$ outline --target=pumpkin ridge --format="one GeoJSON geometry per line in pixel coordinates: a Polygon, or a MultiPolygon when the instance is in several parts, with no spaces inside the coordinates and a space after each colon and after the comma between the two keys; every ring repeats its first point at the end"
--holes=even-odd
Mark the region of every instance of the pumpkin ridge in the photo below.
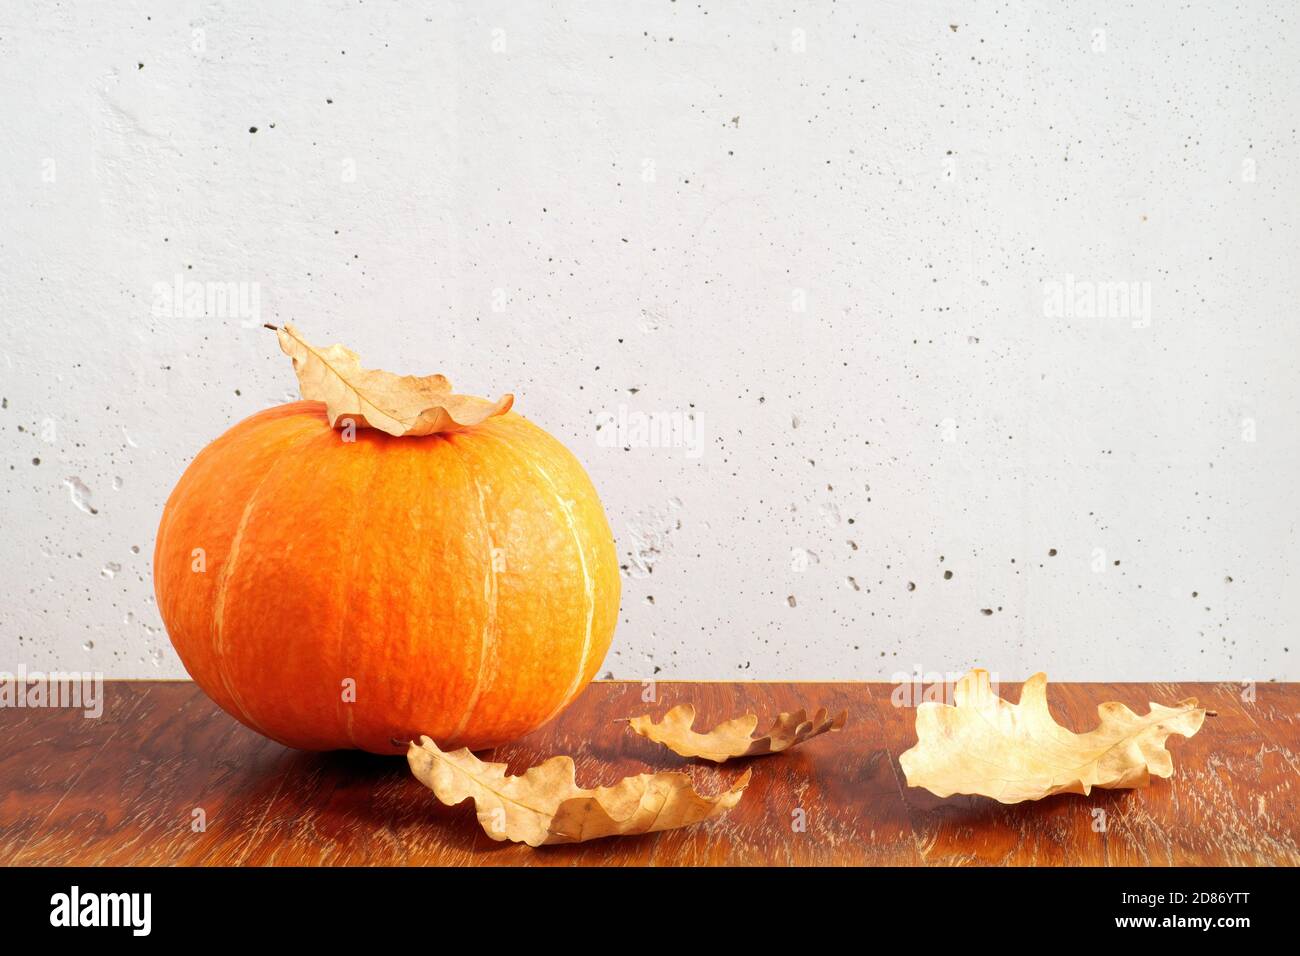
{"type": "Polygon", "coordinates": [[[578,549],[579,561],[582,572],[586,602],[586,621],[583,645],[576,675],[555,709],[548,714],[542,723],[548,722],[561,712],[582,687],[588,657],[591,649],[595,607],[595,588],[588,564],[585,542],[578,531],[571,503],[563,497],[548,472],[536,461],[529,459],[527,464],[542,477],[554,495],[578,549]]]}
{"type": "MultiPolygon", "coordinates": [[[[474,433],[477,441],[491,443],[522,468],[542,477],[562,515],[577,549],[584,580],[584,593],[588,598],[586,635],[579,660],[578,682],[580,686],[590,648],[594,601],[594,587],[591,586],[583,540],[577,532],[571,510],[566,507],[553,480],[535,464],[532,455],[520,450],[521,437],[530,438],[529,433],[512,434],[501,427],[506,423],[520,423],[529,428],[536,428],[526,419],[515,412],[500,417],[498,427],[476,429],[474,433]]],[[[536,726],[540,726],[552,719],[566,707],[573,692],[571,682],[558,699],[558,703],[539,720],[536,726]]],[[[448,435],[447,440],[456,445],[458,440],[448,435]]]]}
{"type": "Polygon", "coordinates": [[[226,592],[239,556],[243,536],[251,518],[253,509],[259,495],[273,471],[293,452],[317,437],[318,433],[308,432],[285,447],[269,465],[250,495],[245,505],[220,573],[217,591],[213,602],[212,623],[212,634],[213,648],[217,663],[217,671],[227,692],[246,721],[265,736],[269,736],[257,721],[252,718],[242,700],[233,687],[225,667],[224,622],[226,592]]]}
{"type": "Polygon", "coordinates": [[[488,551],[485,584],[486,617],[480,647],[479,667],[474,687],[466,704],[465,712],[453,735],[453,739],[458,739],[468,725],[481,696],[486,676],[489,651],[495,651],[497,637],[496,630],[499,589],[495,564],[495,545],[487,515],[483,490],[477,474],[455,443],[440,435],[452,450],[455,458],[461,463],[475,491],[484,539],[487,543],[488,551]]]}
{"type": "MultiPolygon", "coordinates": [[[[356,601],[346,601],[346,609],[340,620],[338,660],[343,664],[343,679],[350,676],[357,671],[351,664],[348,652],[354,644],[348,641],[348,625],[356,605],[356,601]]],[[[351,572],[339,582],[334,583],[336,587],[347,588],[347,582],[356,578],[356,573],[362,557],[363,549],[356,545],[357,527],[368,516],[364,507],[353,507],[347,536],[354,546],[351,572]]],[[[356,494],[358,503],[364,503],[370,496],[374,483],[382,471],[382,454],[375,454],[370,474],[356,494]]],[[[361,747],[355,737],[352,705],[345,701],[340,693],[337,706],[342,708],[343,725],[344,731],[354,747],[361,747]]]]}

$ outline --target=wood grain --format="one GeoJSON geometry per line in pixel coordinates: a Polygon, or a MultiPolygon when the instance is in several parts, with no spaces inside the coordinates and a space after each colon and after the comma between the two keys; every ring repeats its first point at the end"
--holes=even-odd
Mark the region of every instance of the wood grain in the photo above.
{"type": "MultiPolygon", "coordinates": [[[[0,709],[0,864],[11,865],[862,865],[1227,865],[1300,863],[1300,684],[1261,684],[1250,701],[1236,684],[1049,684],[1049,701],[1058,721],[1079,732],[1096,724],[1096,704],[1116,699],[1144,712],[1147,702],[1195,697],[1217,712],[1194,739],[1170,738],[1176,774],[1142,791],[1098,791],[1090,798],[1067,795],[1010,807],[971,796],[941,799],[905,785],[897,756],[915,742],[912,709],[891,703],[892,684],[659,682],[655,702],[643,702],[644,684],[597,681],[553,724],[491,755],[517,772],[553,754],[571,754],[584,787],[612,782],[624,774],[686,768],[706,793],[724,788],[749,766],[755,777],[742,802],[724,818],[686,830],[538,849],[493,842],[480,830],[470,804],[446,808],[410,775],[404,759],[353,752],[309,753],[286,750],[236,723],[187,682],[107,682],[105,713],[93,721],[72,710],[0,709]],[[848,726],[783,754],[717,765],[687,760],[629,732],[618,718],[665,711],[683,701],[696,705],[700,727],[752,710],[762,719],[801,706],[848,710],[848,726]]],[[[1019,686],[1003,685],[1003,695],[1016,700],[1019,686]]]]}

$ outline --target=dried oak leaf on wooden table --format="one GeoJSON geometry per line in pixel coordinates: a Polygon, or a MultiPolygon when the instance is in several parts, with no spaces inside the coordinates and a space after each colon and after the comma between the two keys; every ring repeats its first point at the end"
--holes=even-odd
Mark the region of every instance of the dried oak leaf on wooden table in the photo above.
{"type": "Polygon", "coordinates": [[[531,846],[580,842],[613,835],[630,835],[685,827],[724,814],[739,802],[750,779],[748,770],[730,789],[710,798],[695,791],[687,773],[663,772],[626,777],[613,786],[588,789],[577,787],[574,762],[568,756],[555,756],[517,776],[508,776],[506,764],[482,762],[465,748],[445,754],[428,736],[410,744],[407,757],[414,775],[448,806],[473,798],[480,824],[492,839],[526,843],[531,846]]]}
{"type": "Polygon", "coordinates": [[[441,375],[400,376],[387,371],[361,368],[358,354],[339,344],[321,348],[308,344],[293,326],[287,324],[276,329],[280,346],[292,359],[302,399],[325,402],[331,427],[341,418],[353,420],[357,427],[370,427],[397,437],[430,435],[474,426],[493,416],[505,414],[513,405],[513,395],[507,394],[495,402],[474,396],[453,394],[450,381],[441,375]]]}
{"type": "Polygon", "coordinates": [[[1099,727],[1085,734],[1074,734],[1052,719],[1047,702],[1045,673],[1036,674],[1024,683],[1018,705],[1001,699],[992,690],[987,671],[975,669],[954,686],[954,706],[930,701],[917,706],[916,725],[918,743],[899,757],[909,785],[924,788],[941,797],[962,794],[982,795],[1010,804],[1061,793],[1089,794],[1093,787],[1109,789],[1147,787],[1151,776],[1171,777],[1173,759],[1164,744],[1171,733],[1191,738],[1200,728],[1207,712],[1191,698],[1170,706],[1150,702],[1150,712],[1140,716],[1118,701],[1098,705],[1099,727]]]}
{"type": "Polygon", "coordinates": [[[649,715],[628,719],[629,727],[638,734],[667,747],[682,756],[702,758],[720,763],[733,758],[778,753],[823,733],[841,730],[846,720],[846,711],[830,718],[826,709],[821,707],[810,719],[804,709],[778,715],[767,733],[759,737],[753,736],[758,724],[758,716],[750,714],[721,723],[706,733],[698,733],[691,729],[697,712],[691,704],[682,704],[673,708],[656,724],[649,715]]]}

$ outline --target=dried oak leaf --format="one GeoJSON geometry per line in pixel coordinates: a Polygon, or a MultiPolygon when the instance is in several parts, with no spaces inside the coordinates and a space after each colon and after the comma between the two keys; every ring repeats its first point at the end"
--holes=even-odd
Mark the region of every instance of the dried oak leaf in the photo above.
{"type": "Polygon", "coordinates": [[[370,427],[398,437],[427,435],[472,427],[491,417],[505,414],[513,405],[513,396],[508,393],[495,402],[473,396],[453,394],[450,382],[443,375],[401,376],[386,371],[361,368],[358,354],[341,345],[318,348],[307,343],[293,326],[287,324],[276,329],[280,347],[292,360],[303,399],[324,402],[332,428],[341,418],[353,420],[358,427],[370,427]]]}
{"type": "Polygon", "coordinates": [[[629,727],[638,734],[669,748],[681,756],[702,758],[720,763],[733,758],[778,753],[823,733],[841,730],[846,720],[846,711],[831,718],[825,708],[820,708],[810,719],[804,709],[789,713],[781,713],[774,719],[771,729],[761,737],[753,736],[758,724],[758,716],[749,714],[719,724],[706,734],[691,730],[696,714],[691,704],[681,704],[669,710],[658,724],[649,715],[628,719],[629,727]]]}
{"type": "Polygon", "coordinates": [[[1207,712],[1191,698],[1172,706],[1150,703],[1150,712],[1140,716],[1118,701],[1098,705],[1099,726],[1086,734],[1075,734],[1053,721],[1047,703],[1045,674],[1039,672],[1024,683],[1019,704],[1011,704],[994,694],[986,670],[974,670],[955,685],[954,706],[931,701],[918,705],[916,719],[917,744],[899,757],[909,785],[927,789],[941,798],[961,793],[988,796],[1008,805],[1060,793],[1089,793],[1093,787],[1110,789],[1148,786],[1151,776],[1171,777],[1172,759],[1164,744],[1171,733],[1191,738],[1200,728],[1207,712]]]}
{"type": "Polygon", "coordinates": [[[473,798],[480,824],[492,839],[526,843],[530,846],[581,842],[607,836],[639,834],[685,827],[723,814],[738,803],[751,778],[748,770],[731,789],[709,798],[696,792],[687,773],[665,772],[628,776],[613,786],[587,790],[577,786],[574,763],[568,756],[555,756],[517,776],[507,776],[505,763],[485,763],[464,748],[445,754],[430,738],[423,736],[409,747],[407,757],[413,774],[449,807],[473,798]]]}

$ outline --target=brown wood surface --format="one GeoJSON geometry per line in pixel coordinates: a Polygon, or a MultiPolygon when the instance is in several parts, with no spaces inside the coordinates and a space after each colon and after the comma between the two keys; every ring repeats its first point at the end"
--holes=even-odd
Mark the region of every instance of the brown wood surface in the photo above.
{"type": "MultiPolygon", "coordinates": [[[[1068,795],[1008,807],[979,797],[940,798],[905,785],[897,756],[915,742],[912,709],[893,706],[888,684],[660,682],[655,703],[643,703],[640,683],[597,682],[554,723],[487,758],[508,763],[513,773],[556,753],[574,756],[582,786],[609,784],[622,775],[660,769],[689,769],[704,792],[717,792],[750,767],[754,779],[740,804],[722,819],[684,830],[539,849],[491,841],[479,827],[470,804],[446,808],[410,775],[404,759],[353,752],[307,753],[288,750],[237,724],[188,682],[107,682],[103,717],[89,720],[74,710],[0,709],[0,865],[369,865],[643,865],[793,864],[940,865],[1227,865],[1300,863],[1300,684],[1264,684],[1250,702],[1237,684],[1049,684],[1049,700],[1058,721],[1079,732],[1096,725],[1096,703],[1116,699],[1144,713],[1148,699],[1168,703],[1192,696],[1217,712],[1194,739],[1170,738],[1176,774],[1141,791],[1095,791],[1091,798],[1068,795]],[[752,710],[763,718],[802,706],[848,710],[849,725],[784,754],[718,765],[685,760],[630,732],[617,718],[662,711],[682,701],[696,704],[699,727],[752,710]],[[206,815],[206,830],[192,829],[196,808],[206,815]],[[1106,828],[1093,829],[1097,808],[1105,810],[1106,828]],[[802,809],[806,830],[791,825],[802,809]]],[[[1018,700],[1019,686],[1003,684],[1002,695],[1018,700]]]]}

